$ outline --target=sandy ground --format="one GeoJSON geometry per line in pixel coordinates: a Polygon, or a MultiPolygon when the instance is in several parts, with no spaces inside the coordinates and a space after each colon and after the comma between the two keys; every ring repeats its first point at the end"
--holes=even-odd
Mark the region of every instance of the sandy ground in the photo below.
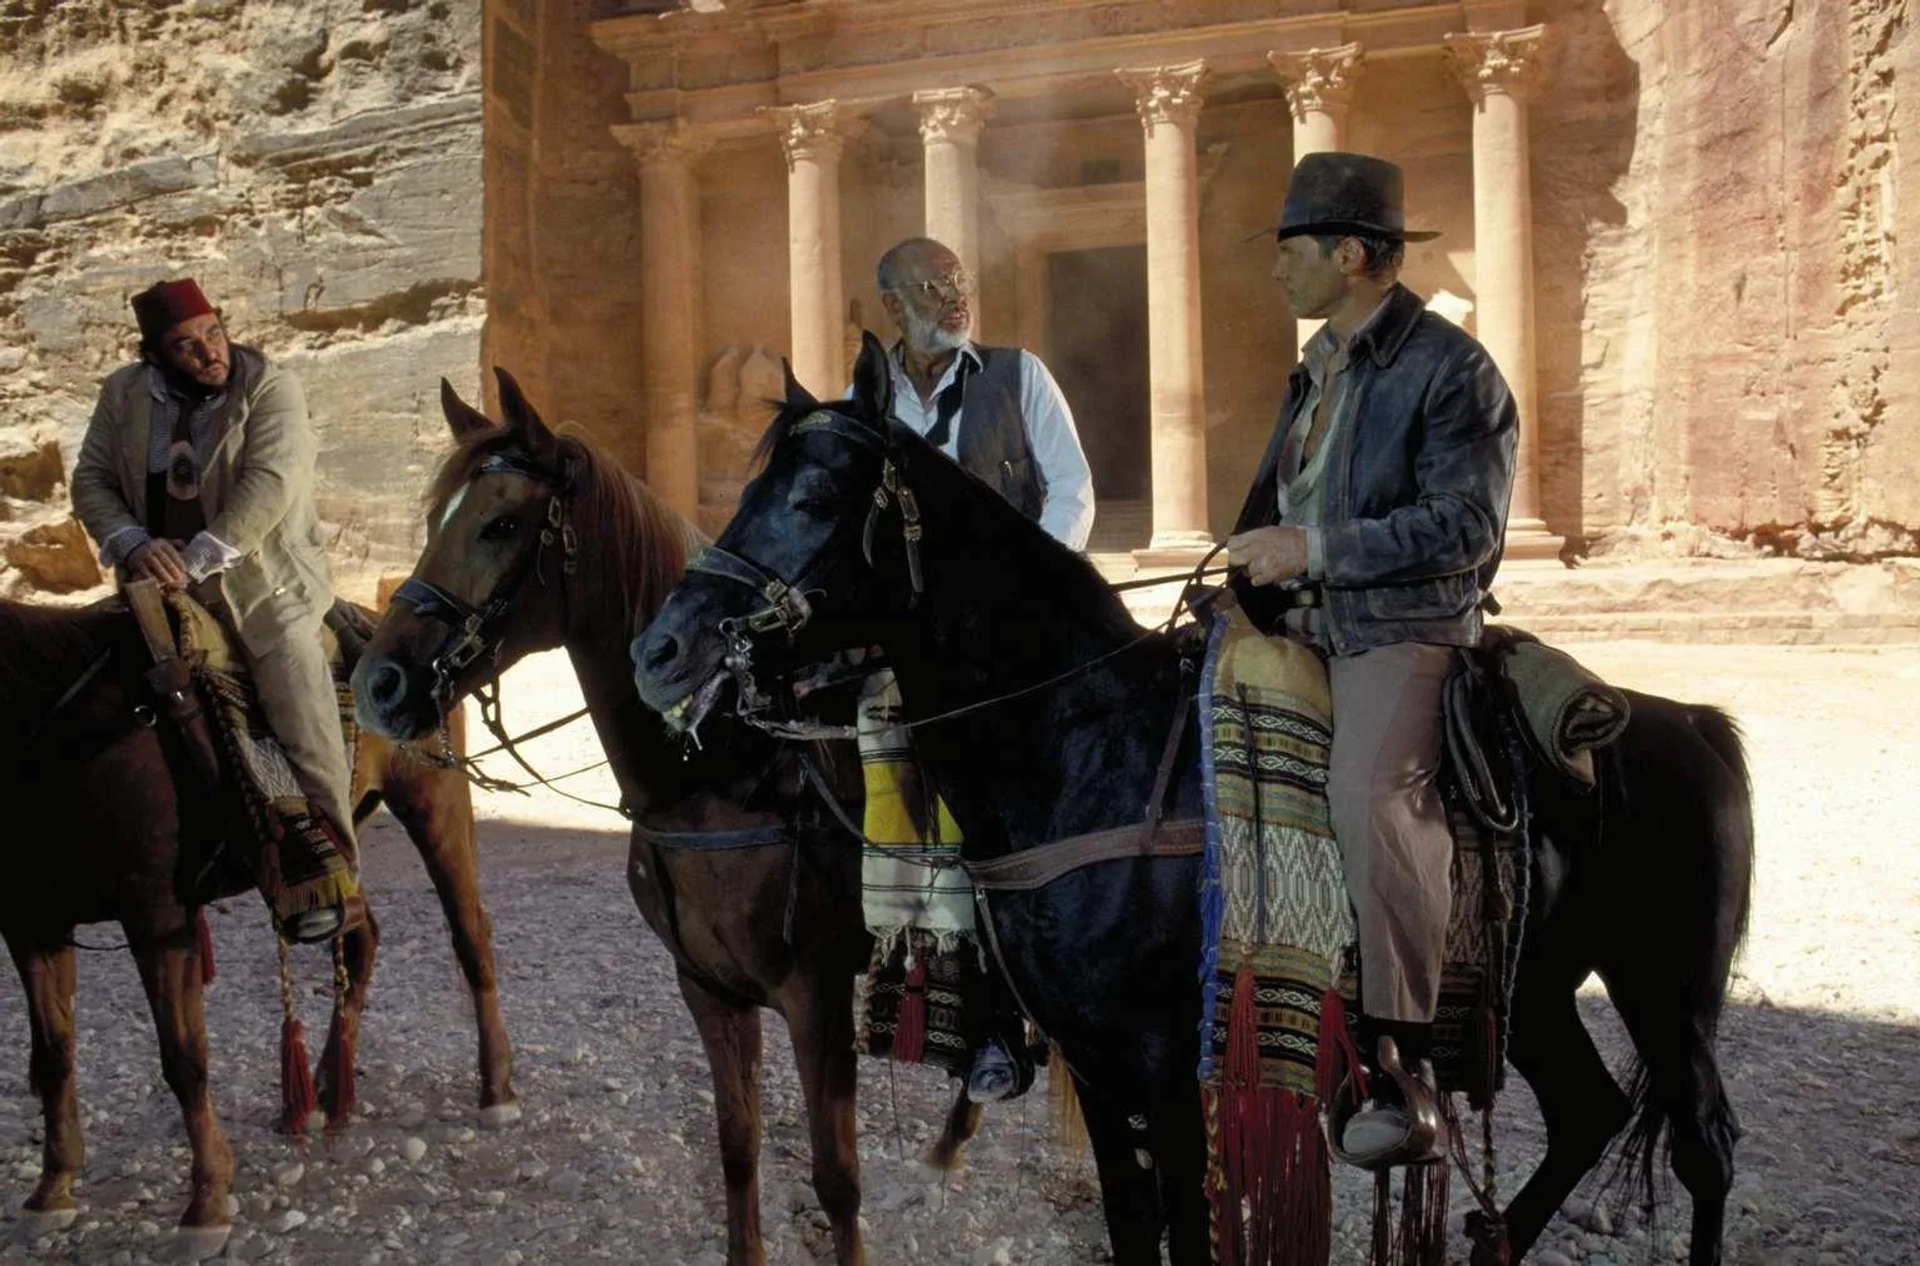
{"type": "MultiPolygon", "coordinates": [[[[658,943],[644,929],[623,887],[624,835],[612,815],[545,795],[481,797],[483,882],[497,934],[505,1015],[516,1046],[525,1120],[504,1132],[477,1129],[470,1011],[424,871],[390,819],[369,830],[367,877],[386,931],[361,1052],[362,1117],[341,1137],[296,1148],[274,1133],[278,1012],[270,934],[257,902],[234,900],[212,918],[222,971],[208,998],[217,1100],[239,1161],[233,1258],[281,1263],[626,1261],[658,1266],[719,1266],[722,1199],[704,1062],[658,943]]],[[[1920,815],[1908,790],[1920,732],[1920,647],[1864,651],[1593,643],[1573,649],[1622,684],[1731,707],[1747,730],[1757,787],[1760,851],[1754,916],[1720,1047],[1733,1098],[1747,1128],[1729,1219],[1728,1260],[1737,1263],[1907,1263],[1920,1261],[1920,1127],[1912,1074],[1919,1052],[1920,815]]],[[[89,1149],[81,1218],[71,1230],[28,1242],[12,1219],[39,1166],[39,1107],[26,1093],[26,1026],[19,991],[0,987],[0,1261],[168,1261],[169,1232],[185,1199],[187,1155],[175,1103],[163,1086],[136,976],[124,953],[84,953],[78,1007],[81,1092],[89,1149]]],[[[869,1255],[874,1264],[1102,1263],[1107,1257],[1090,1163],[1051,1147],[1040,1095],[993,1112],[962,1173],[934,1182],[912,1163],[934,1134],[948,1087],[922,1069],[864,1068],[861,1129],[869,1255]]],[[[768,1019],[763,1205],[771,1262],[813,1263],[825,1237],[810,1187],[799,1097],[781,1024],[768,1019]]],[[[1637,1214],[1595,1215],[1589,1187],[1549,1232],[1533,1262],[1603,1266],[1669,1258],[1684,1248],[1685,1198],[1652,1229],[1637,1214]]],[[[574,707],[565,660],[549,656],[514,671],[506,687],[509,721],[519,729],[574,707]]],[[[1503,1189],[1510,1194],[1543,1145],[1532,1102],[1519,1084],[1504,1097],[1500,1128],[1503,1189]]],[[[542,769],[569,769],[598,755],[580,726],[533,747],[542,769]]],[[[1364,1186],[1341,1176],[1338,1260],[1357,1262],[1364,1186]]],[[[322,958],[303,950],[308,1031],[323,1027],[322,958]]],[[[1582,1004],[1612,1059],[1626,1050],[1601,991],[1582,1004]]],[[[604,797],[609,786],[596,774],[568,785],[604,797]]],[[[117,929],[99,926],[81,939],[111,946],[117,929]]]]}

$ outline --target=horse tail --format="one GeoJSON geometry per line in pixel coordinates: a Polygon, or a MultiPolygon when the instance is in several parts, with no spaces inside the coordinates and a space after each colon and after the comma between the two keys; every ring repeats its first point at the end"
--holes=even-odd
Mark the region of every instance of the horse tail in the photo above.
{"type": "MultiPolygon", "coordinates": [[[[1715,985],[1711,1023],[1715,1029],[1731,982],[1731,963],[1746,940],[1752,903],[1752,855],[1754,835],[1751,776],[1742,731],[1733,717],[1721,708],[1704,705],[1679,705],[1684,720],[1731,777],[1730,783],[1717,786],[1708,778],[1698,781],[1708,798],[1709,846],[1713,851],[1718,875],[1737,868],[1743,877],[1737,899],[1731,944],[1724,946],[1726,969],[1715,985]]],[[[1621,1206],[1637,1203],[1651,1215],[1657,1209],[1656,1160],[1664,1159],[1664,1143],[1669,1144],[1667,1107],[1656,1092],[1652,1070],[1637,1054],[1629,1070],[1626,1092],[1630,1125],[1620,1142],[1602,1188],[1620,1187],[1621,1206]]],[[[1731,1111],[1722,1092],[1718,1108],[1731,1121],[1731,1111]]]]}
{"type": "MultiPolygon", "coordinates": [[[[1714,819],[1720,831],[1728,832],[1735,837],[1715,840],[1722,852],[1732,849],[1746,854],[1744,891],[1740,892],[1737,929],[1731,952],[1735,955],[1746,940],[1752,903],[1751,897],[1752,875],[1751,855],[1754,836],[1751,775],[1746,756],[1744,737],[1738,724],[1730,714],[1717,707],[1695,705],[1688,708],[1688,717],[1694,728],[1735,779],[1737,790],[1729,791],[1714,819]]],[[[1725,983],[1720,987],[1724,1003],[1725,983]]]]}

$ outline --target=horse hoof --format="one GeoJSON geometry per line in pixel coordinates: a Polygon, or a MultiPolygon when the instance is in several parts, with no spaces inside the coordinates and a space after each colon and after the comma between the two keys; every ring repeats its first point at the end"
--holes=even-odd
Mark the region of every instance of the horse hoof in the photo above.
{"type": "Polygon", "coordinates": [[[482,1108],[479,1113],[479,1120],[482,1127],[488,1129],[501,1129],[518,1123],[524,1114],[518,1101],[507,1101],[482,1108]]]}
{"type": "Polygon", "coordinates": [[[173,1256],[179,1261],[198,1262],[219,1256],[224,1250],[232,1232],[231,1226],[190,1227],[182,1225],[176,1229],[173,1242],[173,1256]]]}
{"type": "Polygon", "coordinates": [[[18,1213],[18,1224],[24,1236],[30,1240],[66,1230],[77,1220],[79,1208],[72,1207],[38,1210],[22,1207],[18,1213]]]}
{"type": "Polygon", "coordinates": [[[966,1168],[964,1154],[956,1152],[946,1156],[936,1148],[922,1155],[916,1166],[920,1179],[929,1182],[941,1182],[966,1168]]]}

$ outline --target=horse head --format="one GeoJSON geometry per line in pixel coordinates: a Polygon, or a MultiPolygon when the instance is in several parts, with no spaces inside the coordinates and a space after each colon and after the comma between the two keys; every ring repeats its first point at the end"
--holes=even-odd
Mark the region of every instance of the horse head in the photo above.
{"type": "Polygon", "coordinates": [[[758,449],[761,471],[744,489],[737,512],[717,542],[690,559],[686,575],[632,647],[636,687],[642,700],[680,728],[697,725],[728,677],[747,661],[798,663],[847,647],[874,644],[878,622],[910,600],[917,575],[918,516],[914,493],[905,481],[907,462],[932,451],[892,418],[891,374],[886,352],[871,333],[864,333],[850,400],[820,403],[787,372],[786,395],[758,449]]]}
{"type": "Polygon", "coordinates": [[[505,425],[498,425],[463,401],[444,379],[441,394],[443,411],[456,443],[435,478],[428,500],[427,544],[412,575],[401,585],[352,677],[357,719],[365,728],[395,740],[413,740],[436,730],[455,701],[531,651],[558,646],[566,626],[568,573],[574,570],[577,540],[568,511],[583,475],[579,440],[559,437],[546,425],[507,370],[496,368],[505,425]]]}

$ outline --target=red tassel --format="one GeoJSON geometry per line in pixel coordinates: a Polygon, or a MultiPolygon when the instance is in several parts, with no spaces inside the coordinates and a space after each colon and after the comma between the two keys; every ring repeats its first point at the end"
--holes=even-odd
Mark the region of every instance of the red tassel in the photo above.
{"type": "Polygon", "coordinates": [[[904,994],[898,1010],[892,1050],[893,1060],[903,1063],[920,1063],[925,1054],[927,1018],[926,987],[926,971],[924,958],[916,956],[916,961],[906,975],[904,994]]]}
{"type": "Polygon", "coordinates": [[[1350,1076],[1356,1103],[1364,1101],[1369,1093],[1368,1078],[1364,1061],[1352,1033],[1343,996],[1335,989],[1327,989],[1321,997],[1320,1025],[1316,1050],[1316,1092],[1322,1101],[1329,1101],[1338,1093],[1341,1077],[1350,1076]]]}
{"type": "Polygon", "coordinates": [[[346,1044],[340,1040],[340,1025],[336,1022],[331,1031],[321,1061],[323,1079],[333,1088],[334,1106],[328,1117],[327,1128],[329,1132],[342,1128],[357,1106],[357,1092],[354,1061],[346,1052],[346,1044]]]}
{"type": "Polygon", "coordinates": [[[290,1016],[283,1022],[281,1045],[283,1112],[282,1129],[295,1137],[303,1135],[305,1123],[318,1106],[300,1022],[290,1016]]]}
{"type": "Polygon", "coordinates": [[[213,943],[208,922],[203,907],[195,910],[196,932],[196,947],[201,970],[201,978],[203,985],[212,983],[216,978],[216,970],[213,943]]]}
{"type": "Polygon", "coordinates": [[[1221,1088],[1203,1091],[1208,1139],[1214,1155],[1208,1188],[1213,1205],[1213,1234],[1217,1261],[1238,1266],[1323,1266],[1330,1259],[1332,1198],[1330,1166],[1316,1101],[1308,1096],[1261,1084],[1254,975],[1247,964],[1235,976],[1229,1008],[1227,1050],[1221,1088]]]}

